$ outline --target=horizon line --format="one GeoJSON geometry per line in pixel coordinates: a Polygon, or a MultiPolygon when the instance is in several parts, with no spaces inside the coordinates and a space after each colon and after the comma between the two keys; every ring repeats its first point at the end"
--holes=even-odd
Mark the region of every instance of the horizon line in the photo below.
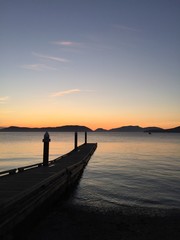
{"type": "Polygon", "coordinates": [[[94,130],[91,128],[84,125],[72,124],[68,124],[64,125],[58,126],[53,126],[39,127],[35,127],[19,126],[15,126],[13,125],[5,127],[4,126],[0,126],[0,131],[1,129],[12,128],[20,128],[37,129],[42,129],[51,128],[66,127],[64,126],[69,127],[84,127],[88,128],[92,131],[96,131],[97,129],[101,129],[107,131],[108,131],[119,128],[128,127],[138,127],[143,129],[150,128],[159,128],[163,130],[166,130],[175,128],[180,127],[180,126],[177,126],[169,128],[165,128],[154,126],[140,127],[142,126],[136,125],[125,125],[117,127],[112,127],[114,128],[107,129],[100,127],[99,127],[94,130]]]}

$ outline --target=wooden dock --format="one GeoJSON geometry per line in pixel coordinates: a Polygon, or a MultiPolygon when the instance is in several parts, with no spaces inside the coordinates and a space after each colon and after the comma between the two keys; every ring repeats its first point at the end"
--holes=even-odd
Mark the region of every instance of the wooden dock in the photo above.
{"type": "Polygon", "coordinates": [[[79,178],[83,171],[91,156],[96,149],[97,145],[96,143],[85,143],[67,154],[60,157],[49,162],[48,166],[43,166],[43,164],[37,164],[16,169],[9,171],[7,176],[7,171],[4,172],[0,178],[0,240],[4,236],[29,216],[33,212],[37,209],[43,204],[49,200],[54,198],[54,196],[59,196],[65,192],[67,188],[73,184],[79,178]]]}

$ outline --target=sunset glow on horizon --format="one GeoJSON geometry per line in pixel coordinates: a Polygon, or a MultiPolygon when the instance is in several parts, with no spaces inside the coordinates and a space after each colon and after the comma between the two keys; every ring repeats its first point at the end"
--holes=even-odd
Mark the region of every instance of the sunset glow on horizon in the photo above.
{"type": "Polygon", "coordinates": [[[142,127],[155,126],[167,129],[180,126],[180,49],[179,45],[180,39],[180,2],[175,0],[138,1],[126,0],[119,1],[113,0],[100,0],[94,1],[70,0],[66,1],[46,0],[28,1],[16,0],[12,1],[8,0],[0,2],[0,26],[1,32],[0,53],[0,127],[16,126],[27,127],[53,127],[67,125],[83,125],[92,129],[101,128],[109,129],[129,125],[138,125],[142,127]]]}

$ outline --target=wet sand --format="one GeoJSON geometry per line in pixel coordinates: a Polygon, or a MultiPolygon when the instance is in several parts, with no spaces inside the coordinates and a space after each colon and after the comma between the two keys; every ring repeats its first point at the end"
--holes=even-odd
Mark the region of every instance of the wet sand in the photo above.
{"type": "Polygon", "coordinates": [[[114,211],[113,209],[107,209],[105,212],[97,210],[94,208],[88,208],[84,206],[80,206],[64,203],[62,203],[49,210],[49,214],[39,221],[30,229],[24,233],[22,232],[17,235],[17,239],[36,240],[84,240],[131,240],[156,240],[154,239],[163,240],[180,240],[180,213],[175,210],[171,211],[162,210],[162,211],[146,210],[142,208],[129,207],[127,206],[120,207],[114,211]]]}

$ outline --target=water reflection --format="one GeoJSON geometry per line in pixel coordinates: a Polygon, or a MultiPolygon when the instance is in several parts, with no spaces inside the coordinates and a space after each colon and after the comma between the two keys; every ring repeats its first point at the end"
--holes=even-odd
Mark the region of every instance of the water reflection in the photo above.
{"type": "Polygon", "coordinates": [[[119,133],[119,140],[117,134],[111,138],[112,141],[107,142],[107,135],[103,134],[100,136],[103,136],[98,143],[98,148],[85,170],[83,177],[74,196],[71,203],[75,204],[101,208],[114,207],[122,204],[171,208],[176,207],[180,207],[180,190],[179,186],[180,182],[180,175],[179,177],[180,167],[179,162],[180,156],[179,147],[180,139],[179,135],[157,135],[150,138],[146,135],[137,135],[137,139],[133,134],[127,134],[124,139],[119,133]]]}
{"type": "MultiPolygon", "coordinates": [[[[21,133],[0,133],[0,171],[12,168],[21,167],[26,165],[30,165],[36,163],[42,162],[43,149],[43,145],[42,141],[43,137],[43,133],[27,133],[23,132],[21,133]]],[[[73,133],[51,133],[50,136],[51,140],[50,144],[49,159],[51,160],[56,158],[68,152],[73,149],[73,133]]]]}
{"type": "MultiPolygon", "coordinates": [[[[86,167],[85,171],[72,200],[73,204],[78,204],[87,206],[102,207],[114,207],[120,204],[147,206],[154,206],[170,208],[180,206],[180,178],[179,174],[180,170],[180,166],[179,162],[180,156],[179,146],[180,142],[180,134],[154,134],[150,135],[142,133],[88,133],[88,142],[98,142],[98,148],[86,167]]],[[[0,133],[0,166],[1,170],[42,162],[43,142],[42,144],[43,133],[0,133]]],[[[50,143],[50,159],[53,159],[68,152],[74,148],[74,133],[50,133],[51,142],[50,143]]],[[[84,133],[80,133],[78,137],[79,146],[84,140],[84,133]]]]}

